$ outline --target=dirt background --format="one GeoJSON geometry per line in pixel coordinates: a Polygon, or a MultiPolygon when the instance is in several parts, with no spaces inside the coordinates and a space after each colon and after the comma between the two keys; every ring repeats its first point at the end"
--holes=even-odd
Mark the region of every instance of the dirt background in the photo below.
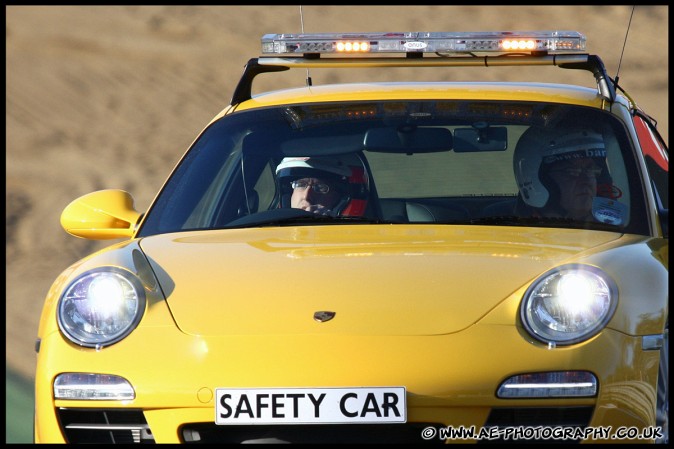
{"type": "MultiPolygon", "coordinates": [[[[34,345],[42,302],[53,280],[71,263],[112,241],[88,241],[67,235],[59,225],[61,210],[76,197],[98,189],[121,188],[134,194],[137,209],[145,210],[177,161],[206,123],[228,104],[246,61],[259,55],[259,38],[266,33],[301,32],[300,6],[6,6],[6,367],[30,379],[34,378],[35,360],[34,345]]],[[[616,75],[632,6],[403,6],[331,6],[311,5],[302,7],[304,32],[559,30],[577,30],[587,35],[588,51],[601,56],[611,77],[616,75]]],[[[620,84],[647,112],[659,121],[659,129],[668,142],[668,6],[637,6],[633,16],[620,71],[620,84]]],[[[442,71],[366,69],[368,79],[479,79],[517,79],[595,84],[590,73],[549,68],[555,73],[531,71],[512,76],[506,68],[472,68],[442,71]]],[[[283,87],[274,75],[261,75],[255,85],[255,91],[283,87]]],[[[348,79],[335,71],[324,74],[311,74],[315,84],[348,79]]],[[[306,73],[292,70],[294,77],[282,82],[303,83],[306,73]]]]}

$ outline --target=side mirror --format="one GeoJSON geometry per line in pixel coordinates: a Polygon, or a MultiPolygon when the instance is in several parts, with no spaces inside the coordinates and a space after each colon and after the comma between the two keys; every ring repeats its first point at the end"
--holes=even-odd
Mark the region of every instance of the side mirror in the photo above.
{"type": "Polygon", "coordinates": [[[73,201],[64,209],[61,215],[60,222],[65,231],[74,236],[89,239],[106,239],[129,238],[135,233],[135,226],[141,216],[141,214],[133,208],[134,199],[127,191],[112,189],[92,192],[73,201]]]}

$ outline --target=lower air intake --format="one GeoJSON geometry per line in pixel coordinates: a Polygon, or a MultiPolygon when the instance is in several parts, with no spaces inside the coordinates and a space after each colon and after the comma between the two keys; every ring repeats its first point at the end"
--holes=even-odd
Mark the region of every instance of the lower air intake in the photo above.
{"type": "Polygon", "coordinates": [[[314,443],[368,443],[391,444],[401,443],[405,444],[414,443],[445,443],[439,439],[423,440],[422,435],[422,430],[430,426],[435,427],[436,431],[442,425],[435,423],[410,423],[404,424],[352,425],[347,424],[333,425],[268,425],[242,426],[228,425],[224,426],[207,423],[196,423],[186,425],[182,427],[180,434],[184,443],[213,443],[228,444],[251,443],[314,443]]]}
{"type": "Polygon", "coordinates": [[[548,430],[555,428],[569,428],[584,429],[589,425],[593,412],[593,407],[581,406],[583,407],[529,407],[493,408],[484,426],[488,428],[495,427],[502,431],[503,438],[478,441],[482,444],[489,443],[511,443],[522,444],[559,443],[564,444],[579,443],[579,440],[546,438],[539,439],[535,438],[528,438],[520,432],[517,439],[512,438],[513,433],[505,433],[506,428],[544,428],[548,430]]]}
{"type": "Polygon", "coordinates": [[[142,412],[138,410],[82,409],[74,409],[60,408],[58,414],[62,431],[68,443],[130,444],[155,443],[154,439],[142,412]]]}

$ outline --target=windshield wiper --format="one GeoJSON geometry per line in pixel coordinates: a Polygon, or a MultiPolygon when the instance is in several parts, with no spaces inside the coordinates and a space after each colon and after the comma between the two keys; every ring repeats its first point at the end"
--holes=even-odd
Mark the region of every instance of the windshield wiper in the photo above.
{"type": "Polygon", "coordinates": [[[291,209],[275,209],[245,216],[237,219],[227,224],[225,228],[282,226],[312,224],[382,224],[387,222],[377,219],[365,217],[357,217],[343,216],[334,217],[326,215],[321,215],[299,209],[291,209]]]}
{"type": "Polygon", "coordinates": [[[596,222],[580,221],[569,218],[557,217],[523,217],[511,215],[509,216],[502,216],[490,216],[470,219],[466,223],[480,225],[499,225],[506,226],[510,225],[517,226],[541,226],[546,227],[557,226],[565,228],[582,229],[590,229],[605,230],[615,232],[620,230],[619,226],[596,222]]]}
{"type": "Polygon", "coordinates": [[[297,217],[291,217],[269,221],[260,222],[255,225],[264,227],[269,226],[283,226],[303,224],[350,224],[354,223],[375,224],[384,223],[380,220],[363,217],[334,217],[326,215],[320,215],[311,213],[307,216],[297,217]]]}

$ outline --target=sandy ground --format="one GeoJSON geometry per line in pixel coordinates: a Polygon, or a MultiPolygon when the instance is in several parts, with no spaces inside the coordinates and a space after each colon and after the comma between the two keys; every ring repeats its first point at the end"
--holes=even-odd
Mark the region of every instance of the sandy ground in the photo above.
{"type": "MultiPolygon", "coordinates": [[[[58,222],[62,209],[74,198],[97,189],[122,188],[134,194],[138,210],[146,209],[171,169],[208,120],[226,106],[247,60],[259,55],[259,39],[264,33],[301,32],[300,7],[292,6],[6,6],[6,276],[6,365],[27,378],[34,378],[35,358],[34,345],[42,302],[53,280],[72,262],[111,243],[78,239],[65,233],[58,222]]],[[[302,8],[305,32],[552,30],[579,30],[588,36],[588,51],[601,55],[612,78],[616,74],[631,10],[628,6],[559,6],[547,7],[443,6],[367,7],[313,5],[302,8]]],[[[620,70],[620,84],[651,115],[658,119],[661,132],[668,142],[668,6],[638,6],[634,14],[620,70]]],[[[426,76],[449,80],[485,76],[488,80],[511,77],[503,68],[467,69],[462,72],[399,73],[410,78],[426,76]]],[[[341,73],[312,74],[315,83],[344,80],[341,73]]],[[[380,70],[366,74],[372,79],[395,80],[399,72],[380,70]]],[[[575,80],[576,73],[554,68],[553,82],[575,80]]],[[[262,75],[256,89],[275,89],[282,86],[262,75]]],[[[595,86],[590,73],[581,72],[583,82],[595,86]]],[[[527,73],[523,79],[546,81],[536,74],[527,73]]],[[[304,81],[304,73],[289,81],[304,81]]]]}

